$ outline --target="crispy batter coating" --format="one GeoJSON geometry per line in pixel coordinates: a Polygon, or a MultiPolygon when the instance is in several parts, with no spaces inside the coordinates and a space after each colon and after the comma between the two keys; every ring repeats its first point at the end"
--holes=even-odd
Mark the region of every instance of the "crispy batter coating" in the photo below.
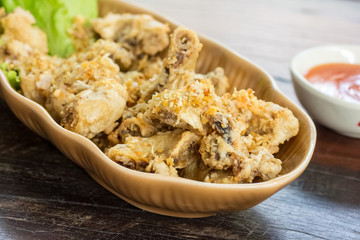
{"type": "Polygon", "coordinates": [[[208,106],[215,106],[221,104],[221,99],[215,95],[213,87],[209,81],[200,82],[196,81],[192,84],[176,90],[165,90],[153,96],[151,100],[148,101],[147,108],[143,116],[148,119],[156,119],[175,128],[179,128],[194,131],[200,134],[205,134],[206,130],[203,122],[206,121],[203,116],[208,109],[208,106]]]}
{"type": "Polygon", "coordinates": [[[77,16],[73,18],[73,20],[72,27],[67,31],[69,36],[71,37],[74,47],[77,52],[84,51],[85,51],[94,43],[95,39],[95,34],[91,26],[88,24],[87,19],[82,16],[77,16]]]}
{"type": "Polygon", "coordinates": [[[130,67],[135,58],[132,52],[131,52],[125,48],[120,46],[119,44],[114,42],[110,40],[99,39],[92,45],[84,51],[78,52],[77,56],[79,60],[90,60],[95,58],[100,55],[101,56],[106,55],[113,60],[113,62],[117,64],[120,68],[124,68],[126,69],[130,67]]]}
{"type": "Polygon", "coordinates": [[[214,85],[215,91],[217,95],[221,96],[226,93],[229,87],[229,82],[224,72],[224,69],[220,67],[217,67],[212,71],[204,75],[202,74],[196,74],[194,78],[197,80],[205,79],[209,79],[212,83],[214,85]]]}
{"type": "Polygon", "coordinates": [[[1,41],[17,40],[26,44],[42,53],[47,53],[48,51],[47,41],[46,34],[37,27],[33,25],[35,23],[35,19],[30,12],[26,11],[19,7],[17,7],[13,13],[10,13],[1,19],[1,24],[4,31],[1,37],[1,41]]]}
{"type": "Polygon", "coordinates": [[[99,18],[92,21],[93,29],[104,39],[111,40],[122,43],[129,48],[133,48],[136,55],[143,53],[154,55],[167,47],[169,43],[168,33],[170,29],[167,24],[164,24],[154,19],[152,16],[144,14],[139,15],[129,14],[117,14],[109,13],[103,18],[99,18]]]}
{"type": "Polygon", "coordinates": [[[248,124],[247,134],[252,138],[255,145],[251,146],[247,146],[250,148],[258,146],[262,146],[269,150],[270,153],[275,153],[279,151],[279,144],[282,144],[292,137],[297,135],[299,130],[299,123],[298,121],[290,110],[282,107],[274,103],[257,99],[253,91],[249,89],[250,90],[245,90],[235,91],[232,95],[228,94],[224,95],[222,99],[225,104],[225,106],[234,116],[239,117],[248,124]]]}
{"type": "Polygon", "coordinates": [[[106,153],[107,156],[115,161],[120,163],[125,166],[135,169],[150,172],[158,173],[171,176],[178,176],[178,173],[176,169],[182,169],[192,163],[197,161],[197,154],[196,147],[199,143],[200,137],[194,133],[178,129],[176,130],[157,134],[148,138],[135,137],[131,136],[126,137],[124,144],[119,144],[109,149],[106,153]]]}
{"type": "Polygon", "coordinates": [[[106,54],[89,61],[82,61],[74,56],[64,61],[61,67],[56,71],[50,92],[50,96],[46,105],[47,108],[54,118],[60,121],[61,125],[70,130],[90,138],[103,131],[110,132],[116,126],[116,122],[122,115],[128,96],[126,89],[119,81],[118,67],[106,54]]]}
{"type": "Polygon", "coordinates": [[[176,28],[171,36],[171,41],[167,56],[164,60],[162,69],[158,76],[140,87],[142,94],[141,99],[145,101],[149,100],[154,93],[162,91],[166,89],[177,89],[183,87],[189,83],[194,79],[196,63],[200,51],[202,47],[197,35],[192,31],[184,27],[176,28]]]}
{"type": "Polygon", "coordinates": [[[61,59],[44,54],[37,50],[32,48],[27,44],[14,39],[10,39],[0,46],[0,57],[1,61],[7,63],[9,69],[14,69],[19,70],[21,88],[24,96],[44,106],[44,104],[49,94],[50,87],[52,78],[55,71],[62,61],[61,59]]]}
{"type": "Polygon", "coordinates": [[[38,28],[34,26],[35,20],[33,16],[27,11],[17,7],[14,12],[6,15],[2,7],[0,23],[3,30],[3,33],[0,38],[2,43],[0,46],[0,58],[2,63],[7,63],[9,69],[19,70],[20,78],[22,79],[21,84],[22,91],[25,96],[43,105],[49,93],[50,84],[52,77],[54,71],[61,61],[58,57],[51,57],[46,54],[48,51],[46,35],[38,28]]]}

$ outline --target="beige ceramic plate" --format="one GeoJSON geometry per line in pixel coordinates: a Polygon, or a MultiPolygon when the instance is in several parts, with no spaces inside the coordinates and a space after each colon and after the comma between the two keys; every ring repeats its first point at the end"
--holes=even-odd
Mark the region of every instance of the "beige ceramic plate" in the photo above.
{"type": "MultiPolygon", "coordinates": [[[[12,89],[1,71],[0,78],[0,88],[3,97],[17,117],[32,130],[50,141],[68,157],[85,170],[100,184],[110,191],[131,204],[148,211],[166,215],[181,217],[203,217],[222,212],[240,211],[255,206],[293,181],[304,171],[310,160],[314,149],[316,137],[316,131],[313,123],[306,113],[300,109],[280,92],[272,77],[250,61],[217,43],[201,36],[201,41],[204,45],[198,63],[198,71],[203,73],[213,69],[217,66],[222,66],[231,81],[231,88],[251,88],[255,90],[258,97],[265,100],[274,102],[291,109],[300,122],[300,130],[298,135],[282,146],[280,152],[275,156],[283,160],[283,169],[280,176],[270,181],[260,183],[244,184],[215,184],[199,182],[181,178],[170,177],[154,174],[140,172],[128,169],[117,164],[109,159],[89,140],[79,135],[64,129],[55,122],[43,107],[19,94],[12,89]]],[[[169,23],[173,29],[176,25],[153,13],[120,1],[112,0],[102,0],[100,4],[100,15],[111,12],[150,13],[158,19],[169,23]]]]}

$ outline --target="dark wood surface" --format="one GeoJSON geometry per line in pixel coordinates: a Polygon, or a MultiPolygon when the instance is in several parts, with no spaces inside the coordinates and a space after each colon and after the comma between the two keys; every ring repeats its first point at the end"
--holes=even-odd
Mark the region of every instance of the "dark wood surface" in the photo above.
{"type": "MultiPolygon", "coordinates": [[[[26,128],[11,112],[4,101],[0,100],[0,239],[260,239],[360,239],[360,140],[342,136],[317,124],[318,136],[317,144],[313,158],[305,172],[293,183],[254,208],[241,212],[199,219],[183,219],[162,216],[143,211],[132,206],[110,193],[95,182],[81,169],[64,156],[52,145],[26,128]]],[[[143,0],[133,1],[143,4],[196,30],[223,42],[261,65],[277,79],[282,90],[296,102],[288,72],[288,62],[296,52],[311,46],[327,43],[359,43],[360,35],[360,2],[335,0],[299,1],[284,0],[266,1],[242,1],[230,0],[222,1],[188,0],[176,1],[154,0],[150,2],[143,0]]]]}

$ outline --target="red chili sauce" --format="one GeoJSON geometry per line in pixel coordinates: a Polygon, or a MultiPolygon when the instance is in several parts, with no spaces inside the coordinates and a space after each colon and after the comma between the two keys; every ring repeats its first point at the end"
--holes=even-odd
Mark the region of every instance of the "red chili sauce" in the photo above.
{"type": "Polygon", "coordinates": [[[348,101],[360,103],[360,64],[334,63],[330,63],[316,66],[311,69],[305,76],[306,79],[313,84],[316,88],[325,93],[342,99],[348,101]]]}

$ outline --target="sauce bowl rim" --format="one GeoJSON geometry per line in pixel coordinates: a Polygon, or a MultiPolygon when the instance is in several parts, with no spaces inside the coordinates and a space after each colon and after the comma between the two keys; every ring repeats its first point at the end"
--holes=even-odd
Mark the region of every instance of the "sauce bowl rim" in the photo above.
{"type": "MultiPolygon", "coordinates": [[[[297,67],[299,58],[310,52],[319,50],[320,49],[328,49],[336,47],[337,48],[345,48],[350,51],[352,51],[348,48],[358,48],[360,53],[360,45],[350,44],[330,44],[328,45],[321,45],[309,48],[299,52],[291,59],[290,66],[290,72],[295,76],[291,79],[298,83],[308,91],[313,94],[319,97],[336,105],[345,106],[349,108],[360,110],[360,102],[358,103],[347,101],[337,97],[325,93],[319,90],[304,77],[299,71],[297,67]]],[[[346,63],[339,60],[337,63],[346,63]]],[[[320,65],[318,64],[311,66],[314,67],[320,65]]],[[[327,62],[330,63],[336,63],[334,62],[327,62]]],[[[359,57],[360,59],[360,54],[359,57]]],[[[328,63],[323,63],[326,64],[328,63]]]]}

